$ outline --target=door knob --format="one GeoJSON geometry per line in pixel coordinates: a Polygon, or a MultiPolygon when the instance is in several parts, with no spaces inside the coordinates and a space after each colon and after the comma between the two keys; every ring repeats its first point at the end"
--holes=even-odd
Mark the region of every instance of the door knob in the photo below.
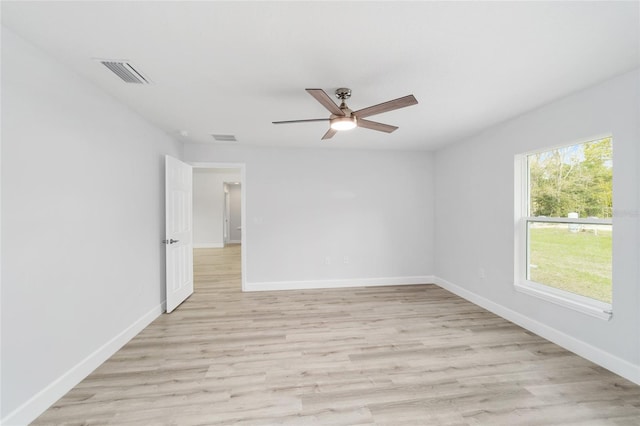
{"type": "Polygon", "coordinates": [[[163,240],[162,242],[165,244],[171,244],[179,242],[179,240],[170,239],[168,240],[163,240]]]}

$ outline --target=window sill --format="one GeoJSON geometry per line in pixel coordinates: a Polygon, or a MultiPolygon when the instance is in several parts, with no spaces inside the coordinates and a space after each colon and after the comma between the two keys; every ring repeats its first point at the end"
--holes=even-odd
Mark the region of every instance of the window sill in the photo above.
{"type": "Polygon", "coordinates": [[[612,317],[612,308],[611,304],[599,301],[575,294],[530,281],[525,281],[521,283],[515,283],[515,289],[521,292],[574,310],[607,321],[612,317]]]}

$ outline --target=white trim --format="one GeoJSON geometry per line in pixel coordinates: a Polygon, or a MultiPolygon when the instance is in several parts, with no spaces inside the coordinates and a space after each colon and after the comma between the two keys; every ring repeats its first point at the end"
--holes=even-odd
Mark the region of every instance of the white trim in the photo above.
{"type": "Polygon", "coordinates": [[[583,224],[606,225],[612,225],[612,218],[605,219],[593,218],[574,218],[552,217],[542,217],[530,216],[524,218],[527,222],[544,223],[555,223],[578,224],[583,224]]]}
{"type": "Polygon", "coordinates": [[[433,284],[434,276],[429,275],[423,276],[392,277],[372,278],[349,279],[329,280],[311,280],[291,281],[269,282],[259,282],[247,283],[245,291],[266,291],[289,290],[302,290],[313,289],[336,288],[378,286],[409,285],[433,284]]]}
{"type": "MultiPolygon", "coordinates": [[[[245,163],[239,163],[217,162],[186,162],[194,168],[201,168],[208,169],[212,168],[227,169],[241,169],[245,167],[245,163]]],[[[241,183],[245,183],[242,180],[241,183]]]]}
{"type": "Polygon", "coordinates": [[[240,244],[243,242],[240,240],[229,240],[228,239],[227,244],[240,244]]]}
{"type": "Polygon", "coordinates": [[[188,162],[194,169],[199,168],[215,168],[240,169],[241,195],[241,220],[243,228],[242,230],[240,243],[242,244],[241,249],[241,285],[242,291],[248,291],[246,287],[247,267],[248,262],[247,255],[247,245],[248,241],[247,236],[247,230],[248,228],[246,218],[247,203],[246,200],[246,189],[247,185],[246,176],[246,163],[210,162],[188,162]]]}
{"type": "Polygon", "coordinates": [[[503,306],[461,287],[436,276],[433,280],[435,284],[499,316],[524,328],[574,353],[619,375],[635,383],[640,385],[640,365],[629,362],[601,349],[586,343],[538,321],[503,306]]]}
{"type": "Polygon", "coordinates": [[[529,189],[527,163],[526,155],[515,155],[514,168],[514,282],[518,282],[521,278],[527,276],[527,259],[529,258],[527,238],[527,222],[521,218],[528,214],[528,205],[527,200],[529,189]]]}
{"type": "Polygon", "coordinates": [[[34,420],[59,399],[63,396],[115,353],[165,311],[165,302],[152,309],[74,366],[13,411],[0,421],[4,425],[26,425],[34,420]]]}
{"type": "MultiPolygon", "coordinates": [[[[527,280],[529,276],[530,248],[528,243],[530,223],[545,223],[605,225],[612,226],[612,219],[547,217],[528,216],[530,192],[528,158],[532,153],[515,155],[514,164],[514,288],[518,291],[597,318],[609,321],[612,315],[612,305],[589,297],[564,291],[555,287],[527,280]]],[[[536,152],[545,152],[550,149],[544,149],[536,152]]],[[[578,142],[584,144],[589,142],[578,142]]],[[[571,146],[576,144],[562,146],[571,146]]]]}
{"type": "Polygon", "coordinates": [[[530,281],[515,282],[515,289],[521,292],[577,311],[604,320],[610,320],[612,313],[612,305],[607,303],[552,287],[530,281]]]}
{"type": "Polygon", "coordinates": [[[223,248],[225,244],[221,243],[194,243],[193,246],[194,249],[205,248],[223,248]]]}

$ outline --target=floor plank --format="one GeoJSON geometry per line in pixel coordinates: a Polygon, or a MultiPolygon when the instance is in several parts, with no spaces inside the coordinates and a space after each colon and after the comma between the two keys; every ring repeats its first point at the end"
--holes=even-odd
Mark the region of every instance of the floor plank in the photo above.
{"type": "Polygon", "coordinates": [[[193,425],[308,425],[317,424],[340,425],[640,425],[640,387],[585,360],[436,286],[431,285],[246,293],[240,291],[240,245],[219,249],[197,249],[194,256],[196,293],[171,314],[160,317],[32,423],[38,425],[142,424],[193,425]]]}

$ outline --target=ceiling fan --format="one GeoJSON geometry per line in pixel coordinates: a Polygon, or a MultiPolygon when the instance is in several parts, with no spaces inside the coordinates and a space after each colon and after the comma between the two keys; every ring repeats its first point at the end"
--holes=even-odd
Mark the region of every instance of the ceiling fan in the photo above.
{"type": "Polygon", "coordinates": [[[413,95],[409,95],[396,99],[355,111],[348,108],[345,101],[351,97],[351,90],[348,88],[338,88],[335,92],[336,97],[341,101],[339,106],[335,103],[325,91],[321,89],[304,89],[327,109],[331,114],[329,118],[310,119],[281,121],[274,121],[273,124],[282,124],[326,121],[330,121],[330,128],[321,139],[323,140],[331,138],[339,131],[352,129],[356,127],[360,127],[390,133],[394,131],[399,127],[368,120],[364,118],[374,115],[417,104],[418,102],[413,95]]]}

